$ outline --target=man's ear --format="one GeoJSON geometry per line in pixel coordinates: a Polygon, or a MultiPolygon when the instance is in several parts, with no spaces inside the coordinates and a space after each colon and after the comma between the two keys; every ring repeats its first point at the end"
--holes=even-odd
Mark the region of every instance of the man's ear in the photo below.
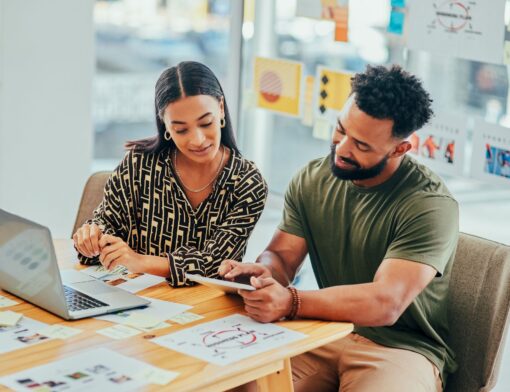
{"type": "Polygon", "coordinates": [[[395,158],[401,157],[402,156],[406,153],[412,148],[412,144],[407,140],[404,140],[397,145],[394,150],[390,155],[390,157],[395,158]]]}

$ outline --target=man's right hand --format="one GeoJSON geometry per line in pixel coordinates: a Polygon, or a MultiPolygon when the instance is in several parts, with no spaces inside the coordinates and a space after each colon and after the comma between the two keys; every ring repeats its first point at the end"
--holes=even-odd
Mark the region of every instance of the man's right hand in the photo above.
{"type": "Polygon", "coordinates": [[[220,266],[218,271],[220,276],[226,280],[235,281],[237,277],[244,276],[253,276],[259,278],[265,278],[272,277],[272,274],[269,268],[259,263],[244,263],[233,260],[227,259],[222,262],[220,266]]]}
{"type": "Polygon", "coordinates": [[[74,244],[79,253],[86,257],[93,257],[97,256],[101,253],[101,249],[99,243],[102,233],[99,227],[95,224],[83,224],[76,232],[73,236],[74,244]]]}

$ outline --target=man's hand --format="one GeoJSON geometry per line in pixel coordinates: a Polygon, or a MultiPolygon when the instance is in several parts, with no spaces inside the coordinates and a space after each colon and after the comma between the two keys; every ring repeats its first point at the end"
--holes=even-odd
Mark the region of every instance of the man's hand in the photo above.
{"type": "Polygon", "coordinates": [[[270,277],[264,278],[258,278],[252,277],[250,281],[251,285],[257,289],[256,291],[239,290],[239,293],[243,298],[245,305],[245,310],[251,318],[257,321],[265,323],[279,320],[284,317],[289,315],[292,309],[292,295],[289,290],[282,286],[274,279],[270,277]]]}
{"type": "Polygon", "coordinates": [[[103,235],[99,241],[99,245],[101,249],[101,252],[99,256],[99,260],[104,267],[111,270],[119,265],[126,267],[130,272],[137,273],[143,273],[146,269],[144,256],[137,253],[130,248],[121,238],[110,235],[103,235]]]}
{"type": "Polygon", "coordinates": [[[271,277],[271,271],[265,266],[261,264],[255,263],[244,263],[233,260],[225,259],[221,264],[218,270],[219,275],[226,280],[235,281],[237,277],[246,276],[263,277],[261,278],[271,277]]]}

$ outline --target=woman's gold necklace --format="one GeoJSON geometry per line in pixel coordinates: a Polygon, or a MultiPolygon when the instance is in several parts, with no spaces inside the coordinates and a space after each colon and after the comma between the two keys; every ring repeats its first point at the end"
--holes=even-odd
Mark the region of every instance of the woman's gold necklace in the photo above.
{"type": "Polygon", "coordinates": [[[214,176],[210,182],[209,182],[204,186],[198,189],[192,189],[186,186],[183,181],[181,175],[178,170],[177,165],[177,148],[174,149],[174,165],[176,174],[181,183],[186,190],[193,193],[197,193],[201,192],[210,186],[217,178],[222,168],[225,152],[225,148],[226,147],[222,146],[222,153],[221,160],[219,164],[218,168],[214,176]]]}

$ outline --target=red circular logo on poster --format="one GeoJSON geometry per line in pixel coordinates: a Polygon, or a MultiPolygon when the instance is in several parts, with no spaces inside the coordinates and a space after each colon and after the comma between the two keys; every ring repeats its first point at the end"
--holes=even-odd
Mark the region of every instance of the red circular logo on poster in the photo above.
{"type": "Polygon", "coordinates": [[[265,100],[272,103],[277,101],[280,97],[282,92],[282,81],[280,77],[275,73],[271,71],[267,71],[261,75],[260,84],[260,90],[261,94],[265,100]]]}

